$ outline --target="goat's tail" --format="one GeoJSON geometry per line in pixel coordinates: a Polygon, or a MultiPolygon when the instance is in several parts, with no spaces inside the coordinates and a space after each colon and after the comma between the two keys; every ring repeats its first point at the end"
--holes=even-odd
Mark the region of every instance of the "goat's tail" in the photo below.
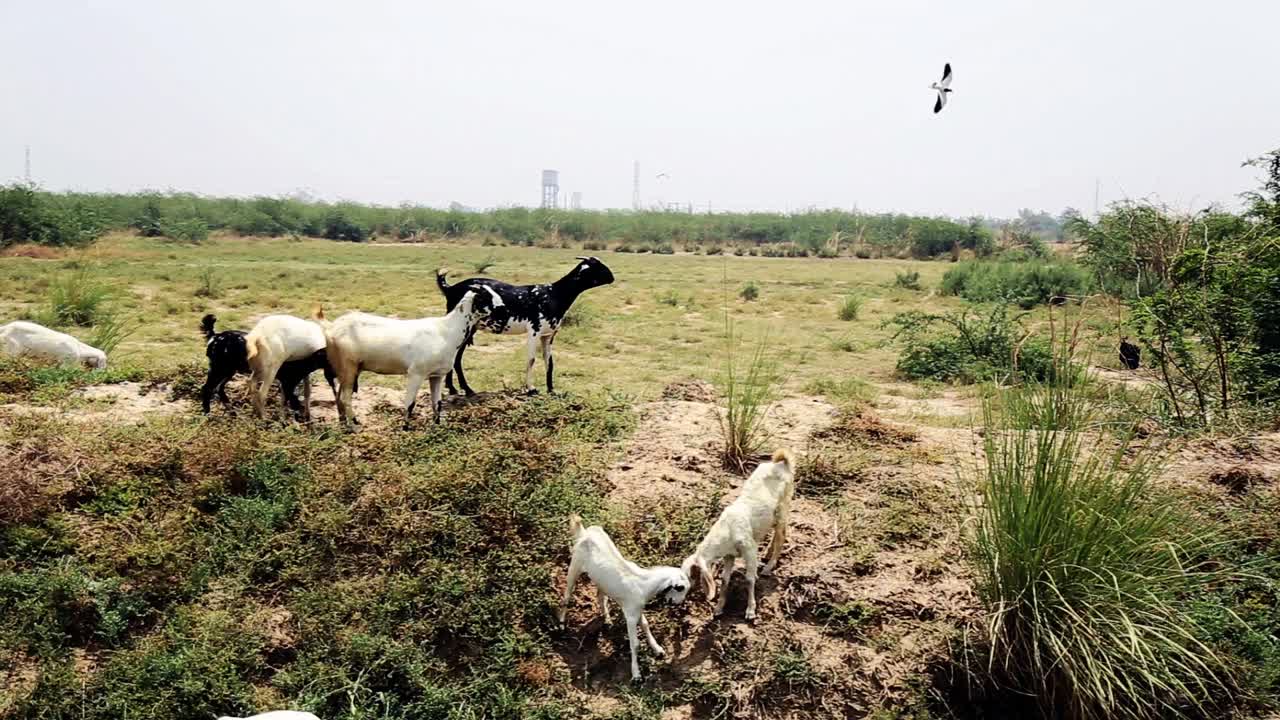
{"type": "Polygon", "coordinates": [[[446,276],[448,272],[448,268],[436,268],[436,282],[441,292],[447,296],[447,292],[450,286],[446,279],[446,276]]]}
{"type": "Polygon", "coordinates": [[[327,319],[324,314],[323,308],[321,304],[317,304],[314,309],[312,315],[313,320],[315,321],[327,330],[331,324],[327,319]]]}
{"type": "Polygon", "coordinates": [[[578,538],[582,531],[582,519],[578,514],[574,513],[569,516],[569,528],[571,534],[575,540],[578,538]]]}
{"type": "Polygon", "coordinates": [[[794,472],[795,464],[793,453],[788,449],[777,449],[772,456],[772,462],[776,463],[780,463],[784,465],[788,471],[794,472]]]}
{"type": "Polygon", "coordinates": [[[216,316],[212,314],[206,314],[202,319],[200,327],[202,333],[207,340],[211,338],[215,333],[216,316]]]}

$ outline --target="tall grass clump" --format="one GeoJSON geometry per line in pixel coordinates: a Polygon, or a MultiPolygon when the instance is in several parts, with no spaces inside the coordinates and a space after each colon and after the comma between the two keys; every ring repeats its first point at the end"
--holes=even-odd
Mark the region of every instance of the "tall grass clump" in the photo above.
{"type": "Polygon", "coordinates": [[[1128,435],[1107,433],[1104,426],[1094,422],[1095,408],[1082,381],[1066,386],[1031,384],[1006,390],[984,403],[986,465],[981,472],[974,531],[969,547],[977,594],[985,610],[985,644],[975,670],[999,688],[1034,697],[1045,716],[1089,719],[1176,717],[1207,714],[1234,694],[1235,682],[1225,662],[1204,642],[1189,600],[1223,575],[1207,563],[1216,539],[1193,519],[1186,508],[1151,482],[1161,468],[1159,452],[1145,446],[1133,453],[1128,435]]]}
{"type": "Polygon", "coordinates": [[[946,272],[941,283],[942,294],[956,295],[973,302],[1013,302],[1025,310],[1061,297],[1080,297],[1093,291],[1094,283],[1088,271],[1083,267],[1072,262],[1051,262],[1031,261],[1025,262],[973,260],[960,263],[946,272]]]}
{"type": "Polygon", "coordinates": [[[115,311],[110,312],[100,313],[94,326],[94,332],[87,342],[92,346],[101,350],[109,356],[113,354],[121,343],[137,330],[137,325],[134,321],[115,311]]]}
{"type": "Polygon", "coordinates": [[[723,282],[723,308],[725,328],[724,334],[725,344],[722,367],[717,384],[724,411],[719,417],[723,441],[722,460],[726,467],[741,472],[745,471],[747,462],[760,452],[768,436],[764,423],[770,410],[779,396],[782,377],[778,363],[767,353],[770,346],[767,333],[762,333],[751,349],[749,357],[745,357],[730,314],[728,280],[726,276],[723,282]]]}
{"type": "Polygon", "coordinates": [[[89,326],[95,324],[101,315],[108,313],[107,306],[113,294],[109,286],[96,280],[93,276],[88,266],[82,264],[51,284],[48,294],[48,319],[51,324],[64,325],[89,326]]]}
{"type": "Polygon", "coordinates": [[[759,286],[753,281],[749,281],[741,287],[739,294],[744,301],[755,301],[759,296],[759,286]]]}
{"type": "Polygon", "coordinates": [[[844,298],[838,309],[838,316],[841,321],[851,321],[857,319],[862,305],[862,300],[859,296],[853,295],[849,295],[844,298]]]}

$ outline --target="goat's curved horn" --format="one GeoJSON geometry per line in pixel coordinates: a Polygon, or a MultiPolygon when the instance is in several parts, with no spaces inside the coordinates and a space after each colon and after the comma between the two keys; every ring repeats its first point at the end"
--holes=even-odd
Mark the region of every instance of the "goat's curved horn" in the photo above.
{"type": "Polygon", "coordinates": [[[591,259],[590,257],[586,256],[576,256],[577,261],[578,260],[587,260],[591,259]]]}

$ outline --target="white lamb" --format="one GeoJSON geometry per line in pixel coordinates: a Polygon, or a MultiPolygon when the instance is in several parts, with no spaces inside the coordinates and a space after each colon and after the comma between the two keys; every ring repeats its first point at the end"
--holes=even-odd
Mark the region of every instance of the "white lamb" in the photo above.
{"type": "Polygon", "coordinates": [[[72,336],[34,323],[22,321],[15,321],[0,326],[0,353],[16,356],[28,356],[56,362],[74,364],[93,369],[104,369],[107,365],[106,354],[102,351],[92,347],[72,336]]]}
{"type": "Polygon", "coordinates": [[[406,320],[355,312],[344,315],[326,326],[328,361],[338,380],[338,413],[345,423],[357,423],[351,403],[352,392],[359,372],[366,371],[382,374],[407,376],[404,423],[407,429],[416,405],[418,392],[424,380],[429,380],[433,420],[440,422],[443,380],[451,369],[458,350],[478,321],[502,306],[502,300],[490,289],[481,293],[469,291],[446,316],[406,320]]]}
{"type": "MultiPolygon", "coordinates": [[[[315,322],[287,315],[271,315],[261,319],[246,336],[247,358],[251,371],[251,386],[254,390],[252,397],[257,417],[263,418],[265,401],[276,379],[276,375],[284,363],[307,358],[326,348],[326,338],[323,328],[315,322]]],[[[304,404],[303,419],[310,420],[310,378],[303,379],[304,404]]]]}
{"type": "Polygon", "coordinates": [[[759,560],[759,544],[772,532],[768,561],[760,574],[769,575],[776,566],[785,540],[790,507],[794,492],[794,459],[788,450],[777,450],[772,457],[772,462],[761,463],[744,484],[739,495],[721,514],[697,548],[682,564],[682,569],[690,574],[695,566],[700,571],[708,599],[715,598],[716,588],[710,566],[717,561],[723,561],[722,592],[715,608],[716,616],[724,612],[728,585],[737,557],[742,557],[748,585],[748,602],[744,618],[752,621],[756,615],[755,585],[759,560]]]}
{"type": "Polygon", "coordinates": [[[641,678],[637,656],[637,624],[644,630],[648,644],[655,654],[661,657],[666,653],[653,637],[643,611],[646,605],[661,595],[671,604],[683,603],[691,584],[686,570],[667,566],[641,567],[625,559],[601,526],[582,527],[579,516],[571,515],[570,525],[573,541],[565,591],[557,614],[560,623],[564,624],[565,616],[578,577],[585,572],[597,588],[597,598],[607,623],[611,622],[608,600],[612,600],[621,606],[626,621],[630,645],[632,678],[637,681],[641,678]]]}

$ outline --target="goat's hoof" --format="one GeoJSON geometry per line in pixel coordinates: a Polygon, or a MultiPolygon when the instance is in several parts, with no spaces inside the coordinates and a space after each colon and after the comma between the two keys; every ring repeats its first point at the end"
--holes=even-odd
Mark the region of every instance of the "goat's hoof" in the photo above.
{"type": "Polygon", "coordinates": [[[523,393],[527,396],[535,396],[539,394],[539,391],[535,388],[527,388],[523,393]]]}
{"type": "Polygon", "coordinates": [[[773,570],[767,567],[762,569],[759,573],[760,576],[767,577],[772,575],[773,570]]]}
{"type": "Polygon", "coordinates": [[[745,612],[745,620],[753,622],[756,618],[756,613],[750,609],[745,612]]]}
{"type": "Polygon", "coordinates": [[[477,394],[473,391],[469,389],[468,388],[465,392],[465,397],[470,398],[475,397],[476,395],[477,394]]]}
{"type": "Polygon", "coordinates": [[[664,649],[659,648],[654,650],[656,656],[661,658],[666,656],[666,653],[664,649]]]}

